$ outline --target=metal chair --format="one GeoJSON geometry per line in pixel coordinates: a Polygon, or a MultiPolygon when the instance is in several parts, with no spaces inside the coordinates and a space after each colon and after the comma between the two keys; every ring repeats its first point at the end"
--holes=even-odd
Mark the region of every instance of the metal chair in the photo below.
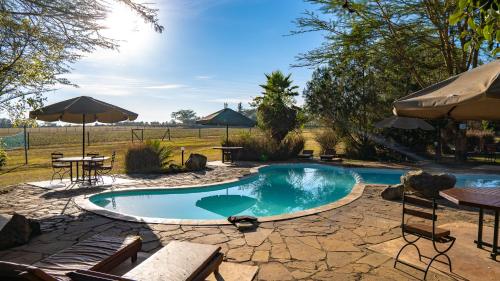
{"type": "Polygon", "coordinates": [[[88,172],[88,175],[90,183],[97,183],[99,180],[98,176],[98,172],[97,172],[100,167],[103,166],[104,160],[104,156],[101,156],[97,154],[93,154],[93,156],[91,156],[91,161],[88,162],[83,166],[84,172],[88,172]],[[92,173],[94,173],[94,174],[92,178],[92,173]]]}
{"type": "Polygon", "coordinates": [[[395,259],[394,268],[398,262],[402,263],[416,269],[424,272],[424,280],[425,280],[431,265],[438,257],[443,256],[447,258],[448,263],[442,262],[448,265],[451,273],[452,269],[451,258],[446,254],[454,244],[455,238],[450,235],[450,231],[436,226],[437,215],[436,214],[436,210],[438,206],[435,199],[427,200],[410,196],[404,192],[402,203],[403,207],[402,214],[402,235],[406,243],[399,251],[395,259]],[[422,261],[422,257],[424,257],[415,243],[422,238],[432,241],[434,250],[437,252],[430,260],[425,269],[420,268],[412,264],[399,260],[399,257],[405,248],[412,246],[416,249],[419,256],[419,260],[422,261]],[[411,223],[405,220],[405,214],[422,219],[432,221],[432,225],[421,223],[411,223]],[[444,244],[448,244],[448,247],[443,250],[439,250],[436,243],[444,244]],[[423,208],[432,208],[432,214],[421,210],[423,208]],[[408,208],[408,204],[414,206],[419,207],[419,209],[408,208]],[[416,239],[410,239],[407,234],[416,236],[416,239]]]}
{"type": "Polygon", "coordinates": [[[102,184],[103,182],[104,184],[103,175],[108,175],[112,178],[112,182],[114,183],[116,179],[114,174],[110,173],[112,172],[115,161],[116,156],[116,152],[114,150],[111,157],[110,165],[104,165],[104,164],[97,167],[96,173],[97,177],[101,180],[102,184]]]}
{"type": "Polygon", "coordinates": [[[63,153],[58,152],[55,152],[51,153],[51,166],[53,170],[53,175],[52,175],[50,183],[52,184],[53,181],[56,175],[59,177],[61,183],[65,175],[71,172],[71,167],[72,169],[71,163],[67,162],[59,161],[59,159],[64,157],[63,153]]]}

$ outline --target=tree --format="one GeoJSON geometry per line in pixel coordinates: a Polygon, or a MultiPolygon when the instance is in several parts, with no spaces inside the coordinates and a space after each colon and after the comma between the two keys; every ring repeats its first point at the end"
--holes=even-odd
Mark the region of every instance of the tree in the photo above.
{"type": "Polygon", "coordinates": [[[178,121],[182,123],[183,124],[194,124],[197,119],[196,113],[192,110],[188,109],[184,110],[180,110],[172,113],[171,116],[173,119],[178,121]]]}
{"type": "Polygon", "coordinates": [[[371,139],[370,134],[373,129],[373,121],[379,119],[380,113],[380,101],[373,86],[376,75],[362,65],[358,65],[356,61],[332,63],[327,67],[317,69],[313,74],[311,81],[308,82],[304,91],[305,106],[308,112],[320,119],[324,124],[332,129],[337,135],[341,137],[346,144],[346,148],[351,156],[367,159],[375,157],[375,145],[371,139]]]}
{"type": "Polygon", "coordinates": [[[282,141],[290,131],[298,128],[301,124],[300,113],[300,109],[295,106],[295,101],[294,97],[298,95],[297,86],[292,86],[291,74],[286,76],[280,71],[275,71],[270,74],[265,74],[267,80],[266,84],[260,85],[264,90],[263,96],[255,97],[252,105],[257,108],[257,122],[259,127],[270,134],[271,137],[278,142],[282,141]]]}
{"type": "Polygon", "coordinates": [[[480,62],[480,58],[487,59],[491,57],[481,48],[469,48],[471,39],[460,35],[470,32],[475,32],[471,29],[470,20],[463,19],[452,25],[448,19],[456,8],[456,2],[451,0],[441,1],[424,0],[420,1],[393,1],[387,0],[353,1],[337,0],[333,1],[313,0],[307,1],[318,5],[321,16],[314,12],[307,11],[305,16],[296,20],[298,28],[294,33],[317,31],[325,32],[325,41],[322,46],[299,56],[299,65],[320,65],[333,60],[338,60],[344,49],[360,47],[360,41],[363,48],[358,48],[358,53],[364,52],[376,56],[383,56],[404,72],[411,75],[412,82],[416,83],[420,88],[424,87],[477,66],[480,62]],[[428,74],[429,69],[433,74],[428,74]]]}
{"type": "MultiPolygon", "coordinates": [[[[103,0],[89,0],[85,1],[71,0],[52,1],[48,0],[1,0],[0,8],[0,110],[8,113],[14,118],[19,117],[26,109],[39,107],[44,99],[43,94],[54,89],[56,85],[71,85],[70,81],[60,76],[70,71],[70,65],[87,53],[92,52],[97,48],[114,49],[118,47],[117,41],[103,36],[100,32],[106,27],[100,24],[110,10],[110,3],[103,0]]],[[[163,28],[158,21],[156,10],[145,5],[136,3],[131,0],[113,0],[126,5],[143,17],[145,21],[150,22],[156,31],[161,32],[163,28]]]]}
{"type": "Polygon", "coordinates": [[[455,11],[449,18],[450,24],[466,23],[469,27],[469,29],[465,29],[460,35],[462,39],[467,41],[466,49],[473,48],[478,49],[486,43],[493,56],[496,56],[500,51],[498,44],[500,40],[500,18],[499,3],[491,0],[458,0],[458,4],[456,7],[455,11]]]}

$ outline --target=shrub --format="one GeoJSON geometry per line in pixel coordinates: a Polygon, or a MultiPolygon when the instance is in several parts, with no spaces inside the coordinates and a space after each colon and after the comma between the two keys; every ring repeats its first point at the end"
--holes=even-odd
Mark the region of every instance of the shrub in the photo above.
{"type": "Polygon", "coordinates": [[[2,148],[0,146],[0,169],[6,165],[7,159],[7,155],[6,151],[2,148]]]}
{"type": "Polygon", "coordinates": [[[339,143],[339,139],[337,135],[334,131],[329,129],[324,129],[326,130],[323,130],[319,133],[315,134],[315,141],[320,145],[321,149],[321,153],[323,153],[328,149],[335,149],[336,145],[339,143]]]}
{"type": "Polygon", "coordinates": [[[296,157],[299,152],[304,148],[305,140],[300,134],[294,133],[289,134],[280,142],[278,142],[270,136],[253,136],[247,133],[246,133],[232,139],[227,142],[223,142],[223,145],[232,146],[241,146],[243,148],[239,155],[241,160],[254,161],[268,161],[285,160],[296,157]]]}
{"type": "Polygon", "coordinates": [[[167,167],[171,162],[170,158],[172,157],[173,149],[170,147],[163,144],[158,140],[154,140],[152,141],[146,141],[146,143],[142,144],[131,145],[128,149],[125,156],[125,169],[127,173],[159,173],[164,172],[167,167]]]}

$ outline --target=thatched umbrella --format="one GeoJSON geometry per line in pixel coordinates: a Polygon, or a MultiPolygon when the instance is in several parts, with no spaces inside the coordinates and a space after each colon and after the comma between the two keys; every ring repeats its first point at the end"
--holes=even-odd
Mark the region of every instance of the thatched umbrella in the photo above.
{"type": "Polygon", "coordinates": [[[205,125],[222,126],[226,126],[226,143],[228,140],[229,130],[229,126],[240,127],[252,127],[256,125],[255,121],[249,118],[244,115],[229,108],[225,108],[221,110],[207,116],[201,119],[196,121],[197,124],[205,125]]]}
{"type": "Polygon", "coordinates": [[[460,74],[404,97],[394,102],[394,114],[398,116],[428,119],[451,118],[455,120],[500,120],[500,60],[496,60],[490,63],[485,64],[466,72],[460,74]]]}
{"type": "Polygon", "coordinates": [[[85,124],[88,123],[98,122],[105,123],[114,123],[127,120],[135,120],[138,116],[138,114],[96,99],[86,96],[78,97],[56,103],[30,112],[28,117],[35,119],[49,122],[60,121],[71,123],[83,124],[82,149],[82,157],[85,157],[85,124]]]}
{"type": "Polygon", "coordinates": [[[375,124],[375,128],[395,128],[409,130],[417,129],[428,130],[434,130],[434,127],[425,121],[421,119],[395,116],[391,116],[380,121],[375,124]]]}

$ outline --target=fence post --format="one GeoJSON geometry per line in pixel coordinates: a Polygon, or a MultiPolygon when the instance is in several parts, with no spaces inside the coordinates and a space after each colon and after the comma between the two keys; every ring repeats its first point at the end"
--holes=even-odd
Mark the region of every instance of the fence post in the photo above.
{"type": "Polygon", "coordinates": [[[198,138],[201,139],[201,128],[198,128],[198,138]]]}
{"type": "Polygon", "coordinates": [[[168,135],[168,140],[171,141],[171,137],[170,128],[167,129],[168,135]]]}
{"type": "Polygon", "coordinates": [[[24,125],[24,144],[25,160],[25,165],[29,164],[28,163],[28,159],[27,144],[27,133],[26,129],[27,131],[26,125],[24,125]]]}
{"type": "Polygon", "coordinates": [[[87,131],[87,145],[90,146],[90,133],[91,132],[87,131]]]}

